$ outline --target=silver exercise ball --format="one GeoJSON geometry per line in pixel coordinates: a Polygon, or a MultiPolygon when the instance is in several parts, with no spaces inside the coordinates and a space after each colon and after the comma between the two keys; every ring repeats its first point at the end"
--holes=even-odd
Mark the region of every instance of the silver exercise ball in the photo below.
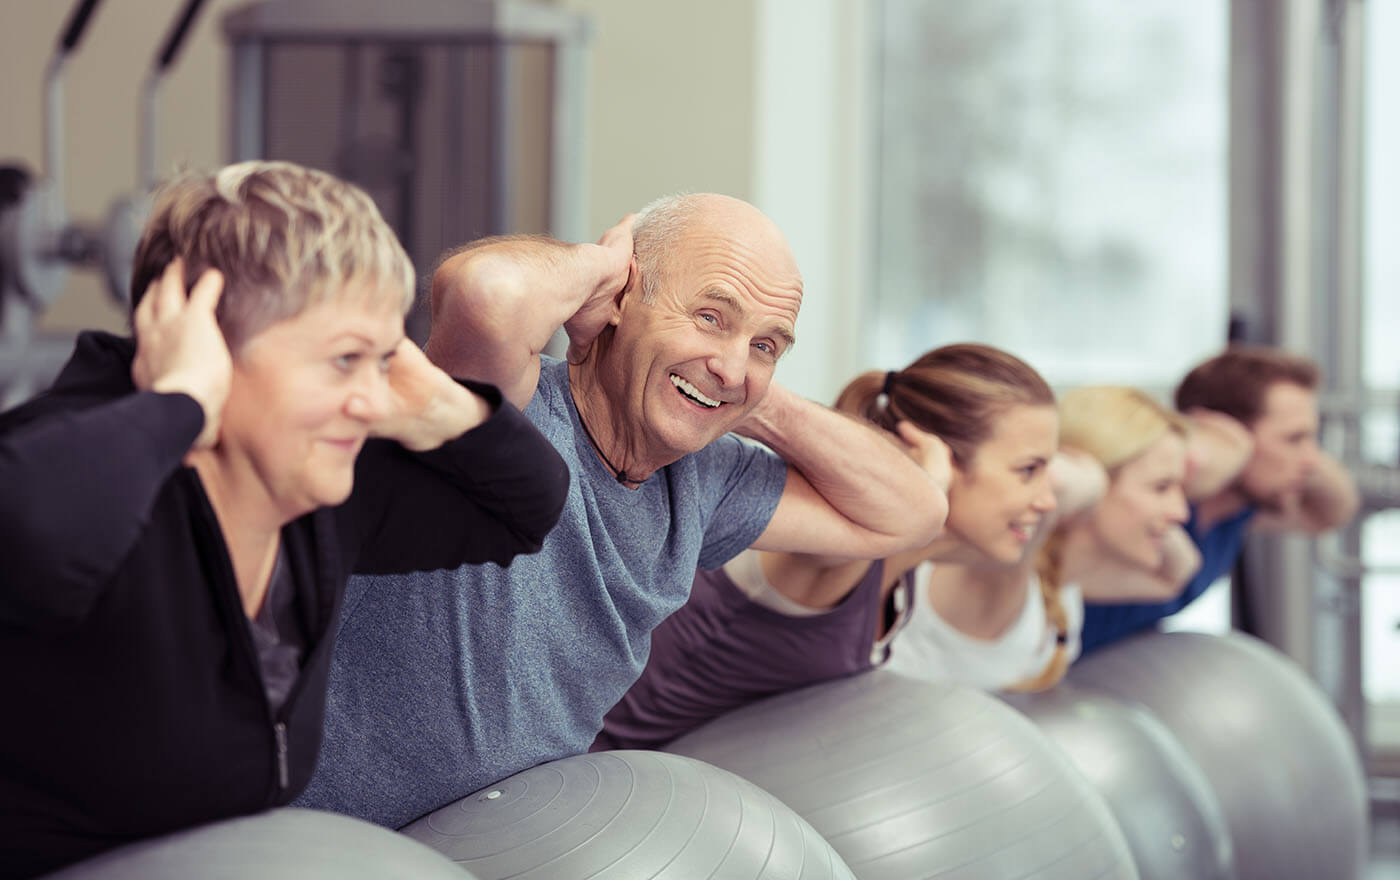
{"type": "Polygon", "coordinates": [[[1075,664],[1068,677],[1072,683],[1144,705],[1173,734],[1209,778],[1226,817],[1234,847],[1236,869],[1241,880],[1301,880],[1358,878],[1365,868],[1368,849],[1368,801],[1363,771],[1354,743],[1333,707],[1293,661],[1257,639],[1236,633],[1223,637],[1187,632],[1153,633],[1135,636],[1095,652],[1075,664]]]}
{"type": "Polygon", "coordinates": [[[688,758],[648,751],[613,751],[576,756],[531,768],[413,822],[401,831],[446,855],[484,880],[604,877],[613,880],[760,878],[767,880],[846,880],[854,875],[809,825],[770,794],[728,772],[688,758]]]}
{"type": "Polygon", "coordinates": [[[1233,849],[1224,813],[1204,772],[1174,737],[1155,717],[1140,707],[1063,683],[1046,693],[1004,695],[1006,701],[1027,715],[1067,756],[1106,800],[1126,837],[1143,880],[1232,880],[1235,876],[1233,849]]]}
{"type": "Polygon", "coordinates": [[[666,749],[700,758],[752,780],[793,808],[827,839],[861,880],[899,880],[935,876],[942,880],[969,878],[1137,878],[1130,851],[1104,800],[1053,745],[1021,714],[982,692],[962,686],[924,682],[879,670],[773,697],[728,714],[670,744],[666,749]]]}
{"type": "Polygon", "coordinates": [[[219,822],[128,845],[48,875],[46,880],[187,880],[194,877],[208,880],[420,880],[471,880],[471,875],[441,855],[393,831],[354,818],[311,810],[288,808],[219,822]]]}

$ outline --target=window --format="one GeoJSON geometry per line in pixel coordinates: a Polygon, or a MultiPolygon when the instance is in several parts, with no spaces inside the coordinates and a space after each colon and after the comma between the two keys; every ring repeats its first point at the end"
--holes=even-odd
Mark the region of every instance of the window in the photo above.
{"type": "Polygon", "coordinates": [[[875,257],[879,267],[866,361],[895,367],[940,344],[973,339],[1001,346],[1027,359],[1057,385],[1105,381],[1166,388],[1192,364],[1222,346],[1226,334],[1227,7],[1224,2],[1073,0],[1046,4],[1037,0],[884,0],[880,9],[878,199],[875,257]]]}

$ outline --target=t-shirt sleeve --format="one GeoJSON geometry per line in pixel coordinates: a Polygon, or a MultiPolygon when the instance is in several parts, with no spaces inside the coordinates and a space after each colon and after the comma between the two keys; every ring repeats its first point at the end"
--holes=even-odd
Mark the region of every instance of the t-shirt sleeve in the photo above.
{"type": "Polygon", "coordinates": [[[708,570],[716,569],[748,547],[760,536],[773,516],[786,484],[787,464],[765,447],[744,441],[734,435],[725,435],[696,454],[702,510],[706,525],[698,566],[708,570]]]}

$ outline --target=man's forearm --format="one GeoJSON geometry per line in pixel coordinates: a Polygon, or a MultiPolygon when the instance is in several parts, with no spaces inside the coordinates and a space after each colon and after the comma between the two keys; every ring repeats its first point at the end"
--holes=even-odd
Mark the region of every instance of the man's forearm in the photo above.
{"type": "Polygon", "coordinates": [[[1247,429],[1237,421],[1222,413],[1198,409],[1187,415],[1192,426],[1188,443],[1188,472],[1184,488],[1188,499],[1194,502],[1213,496],[1225,490],[1239,475],[1248,462],[1253,450],[1253,440],[1247,429]]]}
{"type": "Polygon", "coordinates": [[[778,523],[787,550],[835,556],[877,558],[924,545],[936,537],[947,514],[947,496],[926,471],[890,439],[866,424],[809,401],[774,383],[764,401],[742,428],[742,433],[761,442],[783,457],[810,485],[830,511],[798,511],[799,516],[786,523],[778,523]],[[791,546],[794,542],[813,546],[791,546]]]}
{"type": "Polygon", "coordinates": [[[1360,495],[1350,474],[1336,459],[1324,454],[1320,459],[1317,467],[1302,490],[1300,505],[1307,530],[1316,533],[1329,531],[1345,524],[1355,517],[1360,507],[1360,495]]]}
{"type": "Polygon", "coordinates": [[[445,259],[434,274],[432,286],[432,330],[425,350],[432,361],[452,375],[496,383],[519,406],[523,406],[532,392],[539,355],[554,332],[616,281],[616,260],[598,245],[561,243],[548,238],[511,236],[484,240],[445,259]],[[521,377],[528,375],[528,389],[521,389],[521,377]]]}

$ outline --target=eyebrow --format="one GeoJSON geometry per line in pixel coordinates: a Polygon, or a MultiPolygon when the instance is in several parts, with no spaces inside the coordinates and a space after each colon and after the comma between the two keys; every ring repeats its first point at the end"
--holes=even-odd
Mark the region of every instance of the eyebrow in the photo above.
{"type": "MultiPolygon", "coordinates": [[[[329,339],[329,345],[334,348],[347,340],[358,342],[371,349],[379,348],[377,341],[358,331],[345,331],[329,339]]],[[[391,346],[384,350],[393,353],[406,336],[400,335],[391,346]]]]}
{"type": "MultiPolygon", "coordinates": [[[[747,311],[736,297],[729,292],[721,289],[708,289],[701,294],[703,298],[721,303],[737,314],[742,318],[747,315],[747,311]]],[[[792,330],[780,324],[772,327],[767,332],[778,337],[785,343],[784,350],[793,347],[796,343],[796,338],[792,330]]]]}

